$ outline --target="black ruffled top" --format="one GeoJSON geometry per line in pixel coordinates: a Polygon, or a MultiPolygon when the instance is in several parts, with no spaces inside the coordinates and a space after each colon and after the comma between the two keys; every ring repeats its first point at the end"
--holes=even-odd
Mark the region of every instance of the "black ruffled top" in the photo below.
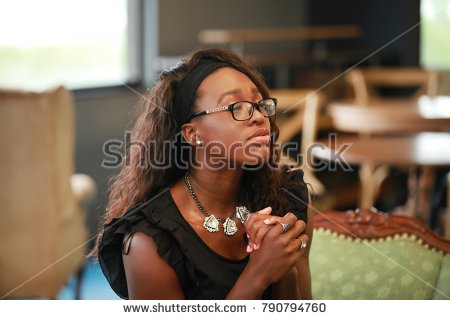
{"type": "MultiPolygon", "coordinates": [[[[248,263],[248,256],[241,260],[230,260],[216,253],[205,244],[183,217],[170,194],[169,189],[165,189],[157,195],[130,210],[121,218],[116,218],[104,226],[104,233],[100,244],[98,257],[101,268],[113,290],[122,298],[128,299],[128,292],[126,278],[122,258],[122,253],[125,234],[132,234],[136,232],[142,232],[152,238],[157,245],[159,255],[168,262],[175,272],[186,299],[214,299],[221,300],[225,298],[248,263]]],[[[307,218],[306,212],[308,199],[308,192],[303,180],[303,172],[299,169],[292,177],[299,182],[298,187],[293,193],[304,201],[293,200],[293,213],[306,222],[307,218]]],[[[269,286],[263,295],[263,299],[271,299],[271,291],[269,286]]]]}

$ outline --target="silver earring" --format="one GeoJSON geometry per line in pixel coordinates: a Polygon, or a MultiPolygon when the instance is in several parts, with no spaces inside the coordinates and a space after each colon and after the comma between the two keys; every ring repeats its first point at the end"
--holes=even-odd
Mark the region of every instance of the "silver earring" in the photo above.
{"type": "Polygon", "coordinates": [[[197,146],[201,146],[202,145],[202,141],[200,140],[196,140],[196,144],[197,146]]]}

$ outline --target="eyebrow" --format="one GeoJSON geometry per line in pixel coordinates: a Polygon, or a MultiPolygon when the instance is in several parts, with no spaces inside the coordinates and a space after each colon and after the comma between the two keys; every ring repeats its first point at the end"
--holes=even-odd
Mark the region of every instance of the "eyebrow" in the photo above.
{"type": "MultiPolygon", "coordinates": [[[[233,90],[229,90],[223,93],[222,94],[219,98],[217,105],[219,105],[224,98],[228,95],[232,95],[237,94],[242,92],[242,90],[240,89],[231,89],[233,90]]],[[[255,87],[251,89],[253,96],[254,97],[261,93],[259,91],[256,87],[255,87]]]]}

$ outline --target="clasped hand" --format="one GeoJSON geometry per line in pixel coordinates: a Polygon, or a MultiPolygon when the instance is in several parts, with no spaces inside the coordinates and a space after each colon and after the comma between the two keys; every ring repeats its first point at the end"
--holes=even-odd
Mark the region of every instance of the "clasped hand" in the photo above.
{"type": "Polygon", "coordinates": [[[305,222],[298,219],[291,211],[282,217],[271,215],[272,211],[272,207],[268,207],[250,215],[244,224],[248,240],[247,252],[250,252],[250,260],[257,270],[262,272],[267,275],[269,283],[277,281],[296,265],[305,250],[304,249],[309,240],[308,236],[304,232],[306,228],[305,222]]]}

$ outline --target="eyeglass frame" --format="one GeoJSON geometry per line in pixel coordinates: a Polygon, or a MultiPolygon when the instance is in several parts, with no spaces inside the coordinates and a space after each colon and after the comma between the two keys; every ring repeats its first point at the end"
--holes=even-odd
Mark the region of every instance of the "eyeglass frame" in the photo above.
{"type": "MultiPolygon", "coordinates": [[[[230,111],[234,120],[237,121],[245,121],[249,119],[253,116],[254,109],[257,108],[259,112],[261,112],[259,104],[263,101],[268,100],[272,100],[275,104],[275,109],[276,109],[278,101],[277,99],[272,97],[262,99],[258,102],[254,102],[242,100],[225,106],[209,109],[192,114],[189,118],[189,121],[197,117],[210,114],[213,113],[223,111],[230,111]],[[241,120],[236,119],[233,112],[233,108],[236,104],[246,102],[251,104],[252,108],[252,111],[250,115],[247,119],[241,120]]],[[[262,115],[265,116],[263,117],[269,118],[275,115],[276,111],[273,115],[269,116],[262,115]]]]}

